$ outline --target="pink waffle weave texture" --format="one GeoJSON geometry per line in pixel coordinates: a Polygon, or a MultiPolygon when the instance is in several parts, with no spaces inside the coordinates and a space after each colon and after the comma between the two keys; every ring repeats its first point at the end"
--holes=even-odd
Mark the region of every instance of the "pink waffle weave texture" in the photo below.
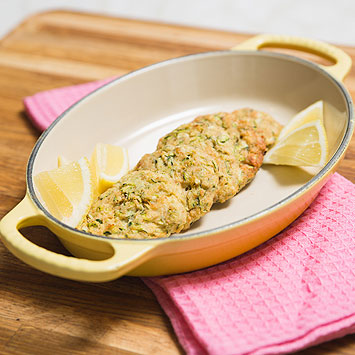
{"type": "MultiPolygon", "coordinates": [[[[170,319],[180,342],[188,354],[278,354],[290,352],[355,332],[355,185],[338,174],[334,174],[308,209],[291,225],[277,236],[252,251],[219,265],[195,272],[173,276],[150,278],[144,278],[145,283],[151,288],[170,319]]],[[[44,129],[70,105],[98,87],[113,79],[46,91],[24,99],[24,103],[30,118],[38,128],[44,129]]]]}
{"type": "Polygon", "coordinates": [[[58,88],[38,93],[32,96],[29,96],[24,99],[24,103],[27,114],[35,126],[40,130],[44,130],[59,116],[68,108],[91,92],[109,82],[115,78],[109,78],[103,80],[81,84],[68,87],[58,88]]]}

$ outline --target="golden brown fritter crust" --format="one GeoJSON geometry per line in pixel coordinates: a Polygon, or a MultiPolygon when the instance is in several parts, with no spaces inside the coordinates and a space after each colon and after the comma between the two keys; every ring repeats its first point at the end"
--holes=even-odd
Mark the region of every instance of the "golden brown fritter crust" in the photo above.
{"type": "Polygon", "coordinates": [[[117,183],[102,194],[94,204],[79,228],[80,229],[93,234],[104,235],[116,238],[129,238],[140,239],[165,237],[173,233],[178,233],[186,223],[187,217],[187,212],[185,207],[186,197],[184,189],[171,178],[168,174],[155,171],[145,170],[138,171],[130,171],[117,183]]]}
{"type": "Polygon", "coordinates": [[[235,145],[230,136],[223,127],[208,121],[195,119],[193,122],[182,125],[160,139],[158,145],[158,149],[162,149],[167,146],[179,146],[183,144],[188,145],[197,149],[207,150],[211,152],[210,154],[214,156],[214,160],[218,166],[219,187],[214,198],[214,202],[223,202],[236,194],[239,189],[239,177],[234,173],[238,168],[238,161],[235,154],[235,145]]]}
{"type": "Polygon", "coordinates": [[[191,223],[199,219],[211,209],[215,197],[219,182],[218,165],[212,149],[208,146],[203,149],[184,144],[177,146],[167,145],[151,154],[146,154],[138,163],[135,169],[139,170],[143,169],[167,173],[177,184],[181,185],[186,192],[186,206],[188,213],[188,219],[183,229],[188,229],[191,223]]]}

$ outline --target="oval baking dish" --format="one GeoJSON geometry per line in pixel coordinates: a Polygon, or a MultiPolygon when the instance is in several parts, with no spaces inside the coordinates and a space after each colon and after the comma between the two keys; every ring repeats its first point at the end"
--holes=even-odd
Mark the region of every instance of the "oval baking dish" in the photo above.
{"type": "Polygon", "coordinates": [[[146,276],[163,275],[191,271],[219,263],[245,252],[264,242],[282,230],[300,215],[311,203],[343,157],[352,135],[354,127],[353,107],[350,95],[341,82],[351,67],[351,60],[343,51],[325,43],[287,36],[262,35],[253,38],[230,50],[204,53],[174,59],[152,65],[118,78],[87,96],[63,113],[40,137],[30,156],[27,169],[27,192],[25,198],[0,221],[1,240],[13,254],[31,266],[54,275],[76,280],[101,282],[114,279],[124,275],[146,276]],[[325,101],[325,126],[329,139],[330,157],[324,168],[309,169],[281,166],[263,166],[253,181],[236,196],[226,203],[217,205],[187,232],[166,238],[151,240],[121,240],[87,234],[65,225],[53,217],[42,204],[32,178],[39,172],[55,168],[57,155],[63,155],[71,160],[89,154],[96,143],[103,142],[123,145],[128,148],[132,168],[143,154],[154,150],[159,138],[174,128],[202,114],[248,107],[267,112],[284,125],[295,113],[318,100],[325,101]],[[54,232],[73,257],[56,254],[30,242],[19,231],[23,226],[42,225],[54,232]],[[294,48],[316,53],[332,60],[336,64],[326,67],[292,56],[258,50],[267,45],[294,48]]]}

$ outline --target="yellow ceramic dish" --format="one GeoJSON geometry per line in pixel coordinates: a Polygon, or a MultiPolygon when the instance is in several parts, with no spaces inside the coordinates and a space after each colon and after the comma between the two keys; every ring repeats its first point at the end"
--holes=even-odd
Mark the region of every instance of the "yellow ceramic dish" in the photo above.
{"type": "Polygon", "coordinates": [[[21,260],[38,269],[54,275],[76,280],[101,282],[114,279],[124,275],[149,276],[184,272],[203,268],[229,259],[255,247],[278,233],[302,213],[312,201],[340,162],[350,141],[355,126],[351,98],[341,82],[351,67],[351,60],[343,51],[325,43],[304,39],[284,36],[260,35],[228,51],[203,53],[175,59],[153,65],[123,76],[92,93],[61,115],[39,139],[30,157],[27,169],[27,192],[25,198],[0,221],[1,239],[10,251],[21,260]],[[320,99],[326,103],[325,124],[329,139],[331,156],[324,168],[309,170],[294,167],[264,166],[250,185],[228,202],[216,207],[185,233],[158,240],[117,240],[107,237],[95,236],[78,231],[58,221],[43,207],[33,182],[33,176],[42,171],[54,168],[58,154],[73,160],[90,153],[97,142],[113,143],[127,146],[133,166],[144,153],[154,150],[159,137],[180,124],[191,120],[199,114],[226,111],[248,106],[265,111],[284,124],[297,112],[320,99]],[[55,233],[63,244],[74,256],[70,257],[54,253],[31,243],[18,230],[30,225],[44,225],[55,233]],[[291,56],[257,50],[268,45],[295,48],[316,53],[335,61],[334,65],[325,67],[291,56]]]}

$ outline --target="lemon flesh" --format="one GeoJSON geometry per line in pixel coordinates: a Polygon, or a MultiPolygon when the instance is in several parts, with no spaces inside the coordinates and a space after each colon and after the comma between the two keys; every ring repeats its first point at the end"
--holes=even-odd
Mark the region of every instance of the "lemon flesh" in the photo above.
{"type": "Polygon", "coordinates": [[[309,106],[295,115],[291,120],[282,130],[279,135],[278,140],[285,136],[292,131],[303,125],[307,124],[307,123],[319,121],[323,123],[323,116],[324,108],[323,101],[320,100],[309,106]]]}
{"type": "Polygon", "coordinates": [[[327,137],[323,122],[323,101],[318,101],[295,116],[282,130],[275,145],[266,154],[263,163],[268,164],[298,166],[323,166],[327,163],[329,153],[327,137]]]}
{"type": "Polygon", "coordinates": [[[128,171],[129,168],[128,151],[123,147],[109,144],[99,143],[95,147],[95,148],[91,158],[91,163],[92,169],[97,186],[97,194],[100,194],[105,191],[115,183],[128,171]]]}
{"type": "Polygon", "coordinates": [[[54,170],[41,172],[34,177],[34,181],[45,206],[52,215],[61,221],[71,226],[76,227],[81,221],[88,211],[93,200],[93,177],[89,162],[87,158],[82,158],[78,161],[68,163],[54,170]]]}
{"type": "Polygon", "coordinates": [[[59,157],[58,155],[57,161],[57,165],[59,168],[65,165],[70,163],[71,162],[64,157],[65,156],[60,155],[59,157]]]}

